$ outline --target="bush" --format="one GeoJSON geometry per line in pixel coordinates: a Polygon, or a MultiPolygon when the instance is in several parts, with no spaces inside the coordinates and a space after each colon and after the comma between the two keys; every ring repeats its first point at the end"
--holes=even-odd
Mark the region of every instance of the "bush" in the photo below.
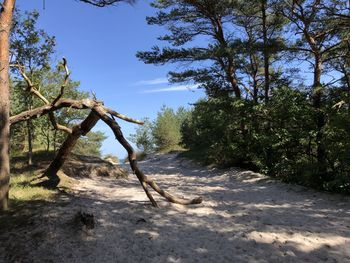
{"type": "Polygon", "coordinates": [[[181,150],[181,127],[184,121],[187,117],[189,113],[185,108],[181,107],[175,112],[170,107],[163,106],[159,112],[158,112],[156,120],[152,122],[147,118],[143,119],[144,121],[144,125],[137,128],[135,134],[130,135],[130,140],[135,143],[138,148],[143,152],[147,154],[155,151],[160,152],[167,152],[175,150],[181,150]]]}
{"type": "Polygon", "coordinates": [[[268,104],[257,104],[247,100],[241,100],[227,97],[223,98],[207,98],[196,103],[194,108],[182,126],[182,144],[190,150],[189,155],[199,157],[207,163],[214,163],[224,166],[239,166],[263,172],[271,176],[278,177],[285,181],[298,183],[325,190],[350,192],[350,111],[346,109],[332,109],[338,98],[333,94],[329,94],[321,109],[326,117],[326,124],[322,131],[322,140],[317,142],[317,125],[315,117],[317,113],[313,107],[310,94],[286,87],[282,87],[274,91],[268,104]],[[321,168],[316,156],[317,150],[317,145],[321,145],[325,148],[326,160],[321,168]]]}

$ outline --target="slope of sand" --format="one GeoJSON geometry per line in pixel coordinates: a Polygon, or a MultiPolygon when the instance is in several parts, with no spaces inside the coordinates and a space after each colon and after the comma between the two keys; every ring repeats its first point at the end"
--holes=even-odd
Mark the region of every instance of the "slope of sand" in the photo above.
{"type": "Polygon", "coordinates": [[[150,206],[137,180],[131,175],[128,180],[117,180],[108,178],[82,179],[72,196],[63,196],[61,202],[46,206],[39,215],[31,216],[27,222],[10,233],[2,230],[0,234],[0,262],[350,262],[350,198],[334,194],[319,193],[303,187],[288,185],[268,179],[261,175],[236,169],[226,170],[217,170],[198,166],[182,159],[176,159],[174,154],[157,156],[139,163],[143,170],[157,180],[161,186],[181,196],[203,196],[204,204],[187,207],[167,203],[160,197],[155,195],[161,207],[157,209],[150,206]],[[93,213],[97,223],[93,231],[83,230],[73,219],[78,210],[93,213]]]}

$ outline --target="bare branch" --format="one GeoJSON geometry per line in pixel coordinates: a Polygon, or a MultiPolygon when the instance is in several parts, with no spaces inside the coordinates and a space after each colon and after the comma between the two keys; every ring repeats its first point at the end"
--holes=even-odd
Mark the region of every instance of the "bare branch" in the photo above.
{"type": "Polygon", "coordinates": [[[46,169],[45,174],[49,179],[49,181],[44,183],[46,186],[54,187],[58,185],[61,179],[57,175],[57,173],[61,168],[73,149],[77,143],[80,137],[85,135],[95,126],[99,119],[99,118],[92,110],[87,117],[79,124],[73,126],[72,131],[67,137],[60,148],[50,166],[46,169]]]}
{"type": "Polygon", "coordinates": [[[133,119],[128,117],[113,110],[106,107],[103,107],[104,110],[113,116],[123,120],[129,122],[141,125],[145,124],[144,123],[144,122],[139,120],[133,119]]]}
{"type": "Polygon", "coordinates": [[[32,82],[25,72],[24,67],[20,66],[18,67],[28,86],[27,90],[33,93],[43,101],[46,105],[35,108],[10,117],[10,125],[26,120],[40,117],[48,113],[50,120],[55,129],[63,131],[69,134],[56,157],[45,174],[49,179],[49,183],[53,186],[57,186],[59,182],[59,178],[56,173],[62,166],[68,157],[80,136],[84,135],[90,131],[95,125],[99,119],[103,120],[112,130],[118,140],[128,153],[130,165],[134,173],[137,177],[146,194],[153,206],[158,207],[157,203],[148,189],[150,187],[170,202],[186,205],[193,204],[198,204],[202,202],[202,198],[198,197],[191,200],[177,197],[161,189],[154,180],[149,178],[139,169],[136,158],[136,154],[133,148],[125,138],[119,126],[114,117],[130,122],[140,124],[144,122],[130,118],[111,109],[104,107],[102,102],[95,100],[85,99],[81,100],[63,99],[62,97],[65,88],[68,83],[69,75],[70,74],[67,65],[67,61],[63,58],[63,64],[66,74],[60,93],[56,99],[51,103],[35,88],[32,82]],[[55,118],[54,112],[62,108],[87,109],[91,109],[89,116],[80,124],[75,126],[71,129],[62,125],[58,124],[55,118]],[[109,113],[112,117],[108,117],[109,113]]]}
{"type": "Polygon", "coordinates": [[[119,113],[102,105],[103,103],[99,101],[95,101],[90,99],[76,100],[63,98],[57,101],[54,105],[50,104],[45,105],[37,108],[22,112],[14,116],[10,116],[10,125],[15,124],[19,122],[34,118],[37,118],[63,108],[84,109],[91,109],[97,105],[103,107],[104,111],[116,117],[125,121],[141,125],[145,124],[142,121],[131,118],[125,115],[119,113]]]}
{"type": "Polygon", "coordinates": [[[54,129],[63,131],[64,132],[70,134],[72,134],[72,129],[69,128],[63,125],[57,123],[54,113],[55,112],[50,112],[49,114],[49,118],[52,125],[53,125],[54,129]]]}
{"type": "Polygon", "coordinates": [[[245,84],[240,82],[239,84],[244,88],[246,92],[254,98],[254,95],[250,88],[245,85],[243,85],[245,84]]]}
{"type": "MultiPolygon", "coordinates": [[[[26,82],[27,84],[27,90],[32,93],[34,94],[40,99],[47,105],[50,105],[50,103],[39,91],[34,85],[30,78],[26,75],[24,66],[17,64],[16,63],[15,67],[19,69],[20,73],[26,82]]],[[[50,120],[54,128],[55,129],[63,131],[70,134],[72,131],[71,129],[63,125],[58,124],[55,118],[54,113],[55,112],[50,112],[49,115],[50,120]]],[[[59,96],[55,99],[52,105],[56,103],[56,99],[58,99],[63,95],[64,89],[68,82],[69,74],[69,72],[66,59],[63,59],[63,65],[65,69],[66,73],[64,83],[61,87],[61,91],[59,96]]]]}
{"type": "MultiPolygon", "coordinates": [[[[35,109],[24,112],[10,118],[10,123],[12,124],[29,119],[36,118],[47,114],[51,114],[56,110],[65,107],[80,109],[90,108],[92,111],[89,116],[93,113],[99,117],[97,118],[102,120],[111,128],[117,139],[127,151],[131,168],[139,180],[145,192],[154,207],[158,207],[157,203],[150,192],[148,186],[155,190],[158,194],[162,196],[170,202],[186,205],[193,204],[198,204],[202,202],[202,198],[198,197],[191,200],[177,197],[161,189],[155,181],[143,174],[143,172],[139,169],[136,158],[136,154],[134,150],[127,140],[125,139],[118,123],[110,117],[108,115],[110,111],[115,113],[111,116],[120,115],[112,110],[108,110],[99,102],[88,100],[81,100],[81,101],[66,99],[61,99],[54,105],[49,104],[35,109]]],[[[59,164],[53,164],[49,167],[55,167],[55,171],[61,167],[75,144],[70,142],[75,142],[82,135],[86,134],[81,124],[76,126],[71,130],[66,130],[70,135],[64,145],[62,151],[64,154],[63,158],[57,157],[60,161],[59,164]]],[[[54,183],[57,183],[57,179],[55,175],[48,175],[50,179],[55,178],[54,183]]],[[[97,120],[89,126],[88,132],[96,124],[97,120]]],[[[130,121],[131,119],[123,115],[122,114],[123,119],[130,121]]],[[[56,127],[64,129],[68,129],[68,128],[60,126],[56,123],[56,127]]],[[[90,118],[87,118],[83,123],[87,122],[90,123],[90,118]]],[[[53,171],[51,168],[48,173],[53,171]]]]}
{"type": "Polygon", "coordinates": [[[23,77],[27,84],[27,90],[32,93],[34,94],[41,100],[46,104],[49,104],[49,102],[35,87],[33,83],[29,77],[26,74],[24,66],[19,64],[14,64],[16,65],[10,65],[16,67],[19,71],[22,77],[23,77]]]}
{"type": "Polygon", "coordinates": [[[63,63],[62,64],[64,68],[65,72],[64,81],[62,85],[61,86],[59,95],[56,97],[52,103],[53,104],[54,104],[63,96],[64,92],[65,89],[69,82],[69,80],[70,72],[68,68],[67,61],[64,57],[63,59],[63,63]]]}
{"type": "Polygon", "coordinates": [[[158,194],[162,196],[170,202],[175,203],[186,205],[193,204],[198,204],[202,202],[202,198],[198,197],[193,199],[187,199],[181,198],[174,196],[167,192],[163,190],[157,185],[155,181],[149,178],[139,169],[136,158],[136,154],[132,147],[129,143],[124,137],[117,122],[112,119],[112,118],[108,116],[108,112],[106,112],[102,106],[97,106],[93,108],[93,109],[100,118],[111,128],[119,143],[125,148],[128,153],[128,158],[132,169],[135,174],[138,178],[143,188],[153,205],[153,206],[157,207],[157,204],[148,190],[147,185],[154,189],[158,194]]]}
{"type": "Polygon", "coordinates": [[[339,42],[332,45],[321,51],[321,55],[322,54],[329,52],[331,50],[336,48],[342,44],[342,43],[347,41],[349,39],[345,39],[341,41],[339,41],[339,42]]]}
{"type": "Polygon", "coordinates": [[[51,104],[46,105],[22,112],[14,116],[10,116],[10,124],[12,125],[22,121],[28,120],[29,119],[38,118],[42,116],[50,113],[62,108],[86,109],[92,108],[95,104],[94,102],[88,99],[79,101],[78,100],[66,99],[62,99],[58,101],[57,101],[55,105],[49,105],[51,104]]]}

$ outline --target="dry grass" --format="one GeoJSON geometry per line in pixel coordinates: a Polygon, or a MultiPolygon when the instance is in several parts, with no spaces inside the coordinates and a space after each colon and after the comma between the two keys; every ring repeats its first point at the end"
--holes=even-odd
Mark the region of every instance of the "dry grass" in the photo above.
{"type": "Polygon", "coordinates": [[[58,172],[60,182],[57,189],[49,189],[39,184],[48,179],[42,176],[46,168],[54,157],[53,153],[39,152],[34,153],[34,161],[35,165],[31,166],[27,166],[27,160],[26,156],[22,155],[11,158],[10,200],[12,204],[19,205],[31,201],[54,201],[60,191],[70,192],[74,185],[78,183],[78,179],[80,178],[96,176],[107,176],[117,178],[123,178],[127,177],[127,172],[118,166],[114,166],[110,163],[99,158],[88,156],[84,156],[72,155],[70,159],[66,162],[61,171],[58,172]]]}
{"type": "Polygon", "coordinates": [[[11,204],[15,206],[26,202],[33,201],[53,201],[59,192],[59,190],[68,190],[75,183],[74,179],[70,178],[63,174],[64,173],[59,172],[60,182],[58,189],[49,189],[38,185],[48,179],[42,177],[44,171],[49,162],[52,157],[47,155],[39,155],[39,154],[35,156],[35,162],[39,165],[31,166],[26,165],[26,158],[20,157],[12,158],[11,163],[11,170],[10,189],[9,196],[11,204]]]}
{"type": "Polygon", "coordinates": [[[10,199],[16,201],[21,201],[44,200],[51,200],[57,192],[57,191],[46,189],[42,187],[36,185],[40,180],[40,174],[36,172],[27,172],[22,174],[14,174],[11,176],[10,195],[10,199]]]}

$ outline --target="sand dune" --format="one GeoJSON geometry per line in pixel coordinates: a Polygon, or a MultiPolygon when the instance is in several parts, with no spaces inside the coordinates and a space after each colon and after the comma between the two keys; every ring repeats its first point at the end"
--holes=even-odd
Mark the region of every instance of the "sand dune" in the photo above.
{"type": "Polygon", "coordinates": [[[1,247],[9,252],[0,251],[0,260],[11,262],[350,262],[350,198],[334,194],[320,193],[303,187],[284,184],[254,173],[237,169],[221,170],[198,166],[183,159],[176,159],[174,154],[155,156],[140,163],[144,171],[156,179],[163,187],[180,195],[191,197],[199,195],[204,198],[203,204],[186,207],[167,203],[160,197],[155,195],[160,205],[158,209],[151,207],[137,180],[131,175],[128,180],[104,178],[82,179],[72,195],[63,196],[61,202],[44,208],[41,215],[33,216],[30,226],[23,227],[1,239],[1,247]],[[73,222],[74,215],[80,210],[93,213],[97,224],[93,230],[83,230],[73,222]]]}

